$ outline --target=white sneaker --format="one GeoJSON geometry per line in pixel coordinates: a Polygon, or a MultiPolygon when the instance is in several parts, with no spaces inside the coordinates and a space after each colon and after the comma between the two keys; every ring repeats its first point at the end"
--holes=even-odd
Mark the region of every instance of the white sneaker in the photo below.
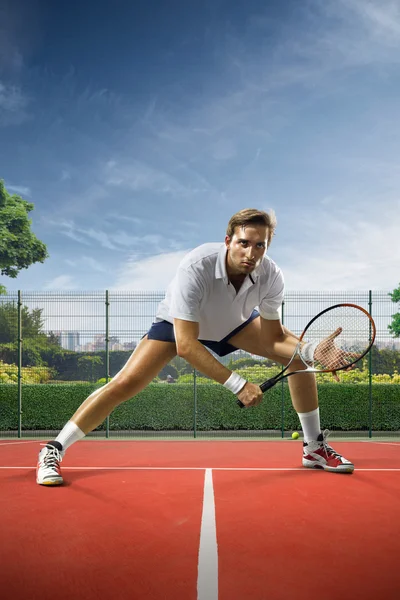
{"type": "Polygon", "coordinates": [[[303,443],[303,467],[321,469],[332,472],[345,473],[353,473],[354,469],[354,464],[338,453],[327,443],[327,439],[330,433],[328,429],[320,434],[317,440],[306,443],[303,443]]]}
{"type": "Polygon", "coordinates": [[[64,454],[62,451],[62,446],[57,442],[50,442],[40,451],[39,455],[36,474],[36,482],[40,485],[55,486],[63,484],[63,479],[61,475],[60,464],[63,458],[64,454]],[[57,448],[54,444],[57,444],[57,448]]]}

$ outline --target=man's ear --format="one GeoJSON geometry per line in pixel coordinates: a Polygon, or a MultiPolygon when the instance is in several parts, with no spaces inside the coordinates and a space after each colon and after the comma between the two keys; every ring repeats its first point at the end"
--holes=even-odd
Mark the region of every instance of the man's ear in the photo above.
{"type": "Polygon", "coordinates": [[[228,249],[229,248],[231,241],[231,237],[227,235],[225,237],[225,245],[228,249]]]}

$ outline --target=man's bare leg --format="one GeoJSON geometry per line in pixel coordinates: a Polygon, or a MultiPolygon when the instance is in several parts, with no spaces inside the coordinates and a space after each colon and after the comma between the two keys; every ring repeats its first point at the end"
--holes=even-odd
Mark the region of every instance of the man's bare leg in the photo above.
{"type": "Polygon", "coordinates": [[[148,340],[147,336],[142,339],[125,365],[110,382],[90,395],[77,410],[71,419],[86,435],[101,424],[116,406],[138,394],[142,390],[153,380],[166,364],[176,356],[176,343],[153,340],[148,340]]]}
{"type": "MultiPolygon", "coordinates": [[[[304,438],[302,463],[304,467],[342,473],[352,473],[355,465],[332,449],[326,441],[326,434],[321,432],[317,388],[315,375],[311,373],[293,374],[288,380],[292,402],[301,422],[304,438]]],[[[256,318],[241,331],[228,341],[236,347],[251,353],[271,359],[275,362],[286,365],[289,361],[267,353],[263,345],[260,318],[256,318]]],[[[304,364],[300,361],[293,361],[288,371],[304,369],[304,364]]],[[[299,339],[285,328],[285,333],[299,339]]]]}
{"type": "Polygon", "coordinates": [[[49,486],[61,485],[63,481],[60,468],[60,463],[68,447],[85,436],[103,422],[116,406],[138,394],[141,390],[147,386],[161,370],[176,354],[176,343],[150,340],[146,336],[141,341],[125,365],[119,372],[108,384],[92,393],[81,405],[70,420],[66,424],[55,440],[46,444],[39,454],[36,478],[37,484],[49,486]]]}
{"type": "MultiPolygon", "coordinates": [[[[311,373],[293,375],[288,378],[288,382],[292,401],[294,409],[299,413],[307,413],[318,409],[318,395],[315,375],[311,373]]],[[[267,358],[284,366],[290,361],[281,357],[268,353],[264,346],[261,331],[260,317],[250,323],[241,331],[230,339],[229,342],[236,347],[253,354],[267,358]]],[[[294,360],[288,370],[293,371],[305,369],[304,364],[299,360],[294,360]]],[[[289,333],[287,329],[284,330],[289,333]]]]}
{"type": "MultiPolygon", "coordinates": [[[[315,375],[311,373],[292,374],[288,379],[290,393],[293,406],[299,417],[303,432],[305,441],[318,439],[321,433],[320,419],[317,387],[315,375]]],[[[268,353],[264,345],[264,341],[261,332],[261,325],[260,316],[250,323],[241,331],[229,340],[232,345],[251,353],[268,358],[280,364],[287,365],[290,359],[287,359],[268,353]]],[[[294,360],[287,371],[302,370],[306,368],[301,360],[294,360]]],[[[297,339],[290,331],[284,328],[286,334],[290,335],[297,339]]]]}

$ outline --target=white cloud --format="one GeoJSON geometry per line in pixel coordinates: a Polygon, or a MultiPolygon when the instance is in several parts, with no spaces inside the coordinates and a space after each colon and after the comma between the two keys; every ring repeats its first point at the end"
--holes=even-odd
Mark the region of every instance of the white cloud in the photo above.
{"type": "Polygon", "coordinates": [[[41,18],[41,11],[37,2],[26,2],[23,0],[3,0],[0,3],[0,70],[9,74],[15,74],[19,75],[25,64],[29,64],[33,53],[36,52],[38,46],[42,40],[42,31],[43,21],[41,18]]]}
{"type": "MultiPolygon", "coordinates": [[[[174,119],[167,118],[153,106],[151,130],[158,140],[183,157],[191,156],[191,164],[206,153],[217,161],[232,159],[242,147],[247,135],[255,154],[260,148],[260,142],[268,143],[296,111],[296,104],[281,97],[293,88],[298,89],[301,109],[304,87],[316,98],[336,94],[342,86],[345,94],[347,82],[351,84],[359,67],[382,77],[382,65],[398,65],[400,61],[400,6],[398,1],[384,0],[348,0],[319,2],[312,0],[304,5],[302,14],[308,16],[308,21],[295,29],[286,31],[277,21],[274,25],[280,41],[271,48],[260,41],[257,45],[258,53],[254,54],[254,44],[244,44],[242,37],[233,32],[219,36],[214,45],[224,72],[235,71],[235,84],[227,85],[222,94],[219,86],[214,89],[210,86],[206,102],[192,102],[189,109],[174,119]],[[349,78],[344,84],[338,75],[349,78]]],[[[265,39],[270,39],[271,20],[263,15],[256,17],[249,15],[247,26],[256,28],[255,39],[259,40],[265,28],[265,39]]]]}
{"type": "Polygon", "coordinates": [[[373,38],[379,38],[384,44],[390,44],[394,41],[398,43],[400,40],[400,6],[398,0],[341,0],[344,7],[354,11],[363,22],[368,31],[373,38]]]}
{"type": "Polygon", "coordinates": [[[132,290],[141,291],[164,291],[174,276],[178,266],[188,250],[173,252],[139,260],[135,257],[131,258],[127,263],[120,268],[115,283],[110,289],[115,290],[128,291],[132,290]]]}
{"type": "Polygon", "coordinates": [[[62,231],[63,234],[73,240],[83,244],[86,245],[90,245],[90,243],[86,240],[80,236],[79,236],[71,229],[66,229],[68,230],[62,231]]]}
{"type": "Polygon", "coordinates": [[[136,225],[140,225],[143,223],[143,219],[141,219],[134,217],[123,215],[118,214],[114,213],[111,213],[107,215],[108,220],[109,219],[121,220],[126,221],[132,223],[136,225]]]}
{"type": "MultiPolygon", "coordinates": [[[[74,176],[74,189],[73,193],[63,191],[63,186],[58,187],[58,201],[52,205],[53,210],[51,214],[56,218],[63,216],[68,219],[90,215],[93,221],[92,213],[96,214],[100,206],[109,202],[109,194],[102,181],[103,172],[92,172],[89,159],[84,164],[83,169],[73,167],[69,170],[62,171],[60,177],[61,181],[67,181],[74,176]],[[83,170],[87,170],[84,174],[83,170]]],[[[115,198],[111,200],[115,203],[115,198]]]]}
{"type": "Polygon", "coordinates": [[[87,256],[83,256],[78,260],[65,259],[65,263],[69,266],[75,268],[73,269],[86,270],[88,268],[91,270],[101,272],[106,272],[107,270],[103,264],[92,257],[87,256]]]}
{"type": "Polygon", "coordinates": [[[97,260],[91,257],[85,256],[83,256],[82,259],[84,264],[88,266],[91,269],[100,272],[106,272],[107,269],[105,268],[104,264],[97,260]]]}
{"type": "Polygon", "coordinates": [[[7,189],[15,192],[20,195],[30,197],[31,195],[31,190],[29,187],[23,186],[16,186],[8,184],[7,187],[7,189]]]}
{"type": "Polygon", "coordinates": [[[73,240],[86,245],[90,245],[90,243],[80,235],[79,236],[77,232],[79,231],[75,226],[74,222],[65,220],[59,221],[54,221],[50,219],[46,219],[48,224],[56,226],[57,228],[62,227],[61,233],[66,236],[73,240]]]}
{"type": "MultiPolygon", "coordinates": [[[[116,230],[108,225],[109,232],[100,229],[77,227],[74,221],[63,219],[59,221],[55,221],[51,219],[46,219],[45,222],[50,225],[54,226],[64,235],[84,245],[92,245],[93,241],[97,242],[100,246],[109,250],[124,251],[129,248],[142,256],[147,256],[161,253],[167,251],[180,249],[182,244],[171,238],[165,238],[164,236],[156,234],[136,235],[131,235],[120,229],[116,230]]],[[[87,262],[94,259],[87,257],[82,260],[87,262]]],[[[136,224],[136,219],[127,219],[132,221],[136,224]]]]}
{"type": "Polygon", "coordinates": [[[122,165],[112,161],[107,164],[108,173],[104,182],[109,186],[126,188],[134,192],[149,191],[158,194],[165,194],[181,198],[201,191],[198,186],[183,182],[181,178],[172,175],[162,168],[133,159],[130,163],[122,165]]]}
{"type": "Polygon", "coordinates": [[[315,9],[310,11],[311,34],[292,44],[292,48],[298,55],[311,60],[310,65],[318,66],[317,76],[328,72],[338,72],[343,69],[358,67],[365,67],[370,70],[377,66],[398,64],[400,60],[399,52],[393,51],[400,48],[400,7],[397,0],[337,0],[332,2],[318,3],[314,2],[310,5],[315,9]]]}
{"type": "Polygon", "coordinates": [[[77,288],[74,282],[72,277],[68,275],[60,275],[55,278],[44,285],[44,290],[73,290],[77,288]]]}
{"type": "Polygon", "coordinates": [[[65,219],[58,221],[50,219],[46,219],[46,222],[50,225],[54,226],[58,229],[61,228],[61,234],[62,234],[84,245],[91,245],[91,240],[95,240],[103,247],[109,249],[116,250],[117,248],[113,242],[112,244],[112,236],[102,230],[91,228],[86,229],[75,225],[74,221],[65,219]]]}
{"type": "Polygon", "coordinates": [[[5,84],[0,81],[0,126],[14,125],[22,123],[28,116],[25,110],[29,102],[27,97],[23,93],[19,86],[5,84]]]}
{"type": "Polygon", "coordinates": [[[101,246],[108,249],[116,250],[118,248],[111,242],[109,234],[105,233],[105,232],[100,230],[96,230],[92,228],[88,229],[83,229],[79,228],[77,231],[100,243],[101,246]]]}
{"type": "Polygon", "coordinates": [[[328,205],[332,205],[334,201],[334,197],[332,196],[325,196],[320,200],[321,205],[327,206],[328,205]]]}
{"type": "MultiPolygon", "coordinates": [[[[279,247],[275,242],[271,249],[275,259],[283,271],[286,283],[286,289],[292,291],[378,290],[393,289],[399,282],[400,247],[397,241],[400,229],[400,202],[389,202],[376,209],[375,213],[366,212],[363,218],[359,207],[342,211],[331,211],[327,208],[298,216],[297,237],[292,244],[279,247]]],[[[188,250],[149,257],[140,261],[136,255],[120,268],[112,290],[161,291],[165,290],[173,277],[180,262],[188,250]]]]}
{"type": "Polygon", "coordinates": [[[130,235],[122,230],[118,230],[114,233],[110,235],[111,240],[116,244],[120,246],[131,247],[136,244],[139,243],[139,239],[135,236],[130,235]]]}
{"type": "MultiPolygon", "coordinates": [[[[68,245],[77,251],[66,260],[66,264],[101,272],[102,264],[75,256],[104,248],[113,250],[109,265],[114,264],[129,252],[136,255],[118,271],[117,289],[164,289],[175,272],[175,268],[191,236],[182,219],[191,219],[204,236],[213,235],[222,218],[217,202],[227,209],[267,202],[275,207],[280,221],[280,205],[291,207],[293,201],[316,204],[310,227],[305,228],[307,244],[299,237],[280,263],[285,272],[288,289],[310,289],[391,286],[392,273],[398,271],[396,244],[387,245],[387,239],[397,240],[400,222],[387,203],[387,218],[371,216],[363,225],[360,219],[364,206],[347,215],[348,229],[342,227],[337,207],[344,204],[338,189],[323,182],[326,173],[343,187],[376,185],[376,193],[364,201],[369,207],[380,204],[379,186],[400,184],[396,148],[398,128],[397,113],[390,103],[395,93],[396,77],[388,77],[384,67],[400,64],[400,2],[384,0],[309,0],[299,10],[304,17],[309,11],[309,21],[292,24],[289,18],[283,24],[264,16],[250,16],[238,34],[221,30],[214,40],[214,53],[221,66],[221,77],[210,71],[202,96],[181,95],[175,109],[166,111],[162,98],[151,101],[139,127],[113,145],[113,137],[90,147],[90,170],[85,163],[75,169],[69,161],[58,164],[54,173],[65,182],[73,174],[77,189],[63,201],[57,198],[53,213],[73,219],[58,224],[57,231],[79,243],[68,245]],[[152,222],[162,201],[168,212],[176,241],[143,235],[155,231],[152,222]],[[367,96],[368,108],[361,106],[362,126],[350,120],[352,107],[367,96]],[[323,104],[325,98],[339,90],[335,109],[323,104]],[[304,169],[303,180],[295,170],[301,163],[313,168],[313,178],[304,169]],[[252,45],[240,38],[244,30],[255,36],[252,45]],[[276,38],[262,34],[276,27],[276,38]],[[372,148],[380,162],[366,155],[372,148]],[[388,81],[392,94],[383,99],[388,81]],[[342,126],[350,138],[340,135],[342,126]],[[290,196],[289,182],[296,191],[290,196]],[[382,88],[374,77],[382,77],[382,88]],[[179,211],[180,200],[185,210],[179,211]]],[[[24,111],[23,90],[0,84],[0,112],[24,111]]],[[[84,104],[108,102],[108,91],[84,91],[79,100],[84,104]]],[[[71,77],[71,99],[77,94],[75,77],[71,77]]],[[[291,221],[298,220],[294,207],[291,221]]]]}
{"type": "Polygon", "coordinates": [[[400,229],[400,201],[391,201],[375,206],[375,211],[368,210],[363,214],[361,205],[342,211],[308,213],[306,218],[299,219],[298,230],[298,238],[292,246],[285,249],[285,258],[279,262],[285,276],[287,290],[366,290],[393,289],[400,279],[400,246],[398,242],[400,229]]]}
{"type": "Polygon", "coordinates": [[[213,157],[217,160],[225,161],[235,157],[237,153],[236,145],[234,141],[227,139],[220,139],[215,142],[212,149],[212,153],[213,157]]]}

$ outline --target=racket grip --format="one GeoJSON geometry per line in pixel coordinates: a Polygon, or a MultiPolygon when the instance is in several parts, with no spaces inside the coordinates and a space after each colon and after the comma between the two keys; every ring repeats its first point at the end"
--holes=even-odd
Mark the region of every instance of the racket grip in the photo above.
{"type": "Polygon", "coordinates": [[[268,390],[274,386],[277,382],[279,380],[275,378],[271,378],[273,379],[268,380],[260,385],[262,392],[264,392],[268,390]]]}

